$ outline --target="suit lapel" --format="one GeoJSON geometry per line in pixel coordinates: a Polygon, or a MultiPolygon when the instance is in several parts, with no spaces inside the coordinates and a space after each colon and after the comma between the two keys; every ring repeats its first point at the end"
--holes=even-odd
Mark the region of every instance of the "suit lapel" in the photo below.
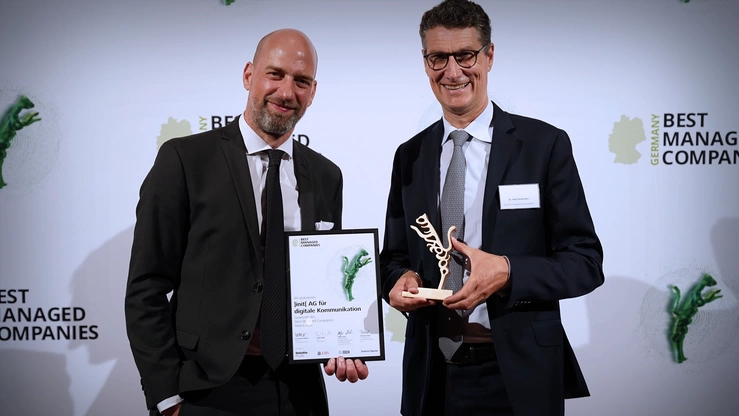
{"type": "Polygon", "coordinates": [[[245,144],[239,128],[238,117],[235,120],[224,127],[222,137],[222,149],[235,186],[236,193],[238,197],[244,218],[247,230],[252,242],[254,258],[261,258],[261,253],[257,252],[261,245],[259,238],[259,229],[256,208],[254,198],[254,192],[247,162],[245,144]]]}
{"type": "MultiPolygon", "coordinates": [[[[493,128],[493,137],[490,154],[483,202],[482,231],[482,250],[492,253],[493,237],[499,207],[498,187],[507,169],[516,142],[515,127],[507,113],[493,103],[494,109],[492,124],[493,128]]],[[[487,301],[488,309],[488,316],[492,326],[496,322],[495,318],[503,315],[505,302],[498,296],[490,296],[487,301]]]]}
{"type": "MultiPolygon", "coordinates": [[[[425,206],[418,210],[426,213],[431,223],[437,231],[440,237],[445,231],[441,231],[441,221],[438,208],[438,204],[440,169],[440,162],[441,144],[443,140],[443,134],[444,128],[441,119],[427,133],[423,140],[420,151],[422,163],[421,170],[421,177],[423,178],[425,199],[421,201],[425,206]]],[[[440,280],[440,273],[438,267],[437,259],[428,250],[424,249],[423,261],[425,274],[430,281],[436,286],[440,280]]],[[[419,244],[425,245],[419,236],[419,244]]]]}
{"type": "Polygon", "coordinates": [[[314,220],[316,216],[315,211],[314,193],[313,184],[310,175],[310,163],[307,157],[303,145],[296,141],[293,141],[294,166],[299,195],[298,200],[300,209],[301,221],[301,230],[306,231],[310,231],[315,229],[315,225],[314,220]]]}
{"type": "Polygon", "coordinates": [[[438,231],[441,226],[440,216],[438,210],[439,180],[441,144],[443,140],[443,124],[440,120],[428,132],[421,147],[421,151],[423,163],[422,168],[422,174],[424,179],[425,190],[424,188],[425,198],[426,212],[430,221],[438,231]]]}
{"type": "Polygon", "coordinates": [[[492,234],[498,211],[496,203],[498,195],[498,186],[506,171],[514,146],[515,140],[515,127],[507,113],[493,103],[494,109],[493,119],[491,123],[493,127],[493,137],[489,159],[483,204],[483,233],[482,237],[483,245],[483,249],[489,249],[489,245],[492,244],[492,234]]]}

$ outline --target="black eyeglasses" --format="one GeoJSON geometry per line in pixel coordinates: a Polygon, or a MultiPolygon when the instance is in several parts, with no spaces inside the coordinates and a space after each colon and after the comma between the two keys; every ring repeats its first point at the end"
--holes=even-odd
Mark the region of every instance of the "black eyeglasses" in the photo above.
{"type": "Polygon", "coordinates": [[[453,56],[458,65],[463,68],[472,68],[476,63],[478,54],[489,45],[486,44],[476,51],[471,51],[465,50],[452,53],[432,53],[423,55],[428,66],[434,70],[442,70],[447,66],[450,56],[453,56]]]}

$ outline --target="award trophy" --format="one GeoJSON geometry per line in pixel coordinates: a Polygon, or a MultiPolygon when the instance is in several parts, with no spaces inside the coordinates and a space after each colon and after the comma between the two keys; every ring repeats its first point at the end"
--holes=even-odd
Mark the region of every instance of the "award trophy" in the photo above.
{"type": "Polygon", "coordinates": [[[451,226],[447,232],[448,247],[444,248],[440,239],[435,229],[428,219],[427,214],[423,214],[415,220],[421,229],[413,225],[410,226],[420,237],[424,239],[429,250],[435,255],[438,260],[438,265],[441,275],[440,282],[438,288],[427,288],[419,287],[417,295],[406,291],[401,292],[403,297],[416,297],[437,300],[442,300],[452,295],[453,291],[448,289],[443,289],[446,278],[449,273],[449,264],[452,249],[451,236],[456,230],[456,226],[451,226]]]}

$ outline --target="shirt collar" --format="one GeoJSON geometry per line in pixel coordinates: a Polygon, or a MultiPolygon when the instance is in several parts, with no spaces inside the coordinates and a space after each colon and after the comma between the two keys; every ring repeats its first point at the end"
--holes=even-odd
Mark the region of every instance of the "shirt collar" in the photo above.
{"type": "MultiPolygon", "coordinates": [[[[493,106],[492,101],[488,101],[487,105],[484,111],[466,127],[463,129],[475,139],[489,143],[491,142],[491,137],[490,128],[493,115],[493,106]]],[[[458,129],[450,124],[444,117],[442,117],[444,128],[444,138],[442,143],[445,143],[449,138],[449,134],[453,131],[458,129]]]]}
{"type": "MultiPolygon", "coordinates": [[[[238,125],[246,147],[248,155],[257,155],[261,152],[272,149],[261,137],[260,138],[246,122],[243,113],[239,120],[238,125]]],[[[293,140],[289,139],[277,148],[283,151],[288,155],[288,159],[292,159],[293,149],[293,140]]]]}

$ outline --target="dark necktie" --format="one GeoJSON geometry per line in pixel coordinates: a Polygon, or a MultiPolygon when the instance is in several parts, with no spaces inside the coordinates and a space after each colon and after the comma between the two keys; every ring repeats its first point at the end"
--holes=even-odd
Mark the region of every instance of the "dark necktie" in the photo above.
{"type": "MultiPolygon", "coordinates": [[[[442,226],[441,233],[445,248],[448,244],[447,237],[447,231],[452,226],[457,227],[454,236],[458,239],[464,239],[464,203],[466,162],[463,150],[463,145],[470,137],[468,133],[463,130],[455,130],[450,133],[450,138],[454,144],[454,148],[441,196],[440,207],[442,226]]],[[[440,318],[446,321],[442,325],[449,330],[443,331],[439,339],[439,347],[446,358],[450,360],[462,342],[461,333],[463,324],[458,316],[465,312],[459,310],[455,312],[444,308],[440,318]]],[[[464,270],[460,260],[453,255],[449,262],[449,273],[445,282],[445,288],[452,290],[456,293],[463,285],[464,270]]]]}
{"type": "Polygon", "coordinates": [[[279,167],[284,151],[272,149],[268,150],[269,162],[265,187],[265,202],[264,219],[265,227],[264,262],[264,292],[261,313],[261,351],[264,359],[272,369],[277,369],[286,356],[287,327],[286,322],[286,285],[283,206],[280,182],[279,167]]]}

